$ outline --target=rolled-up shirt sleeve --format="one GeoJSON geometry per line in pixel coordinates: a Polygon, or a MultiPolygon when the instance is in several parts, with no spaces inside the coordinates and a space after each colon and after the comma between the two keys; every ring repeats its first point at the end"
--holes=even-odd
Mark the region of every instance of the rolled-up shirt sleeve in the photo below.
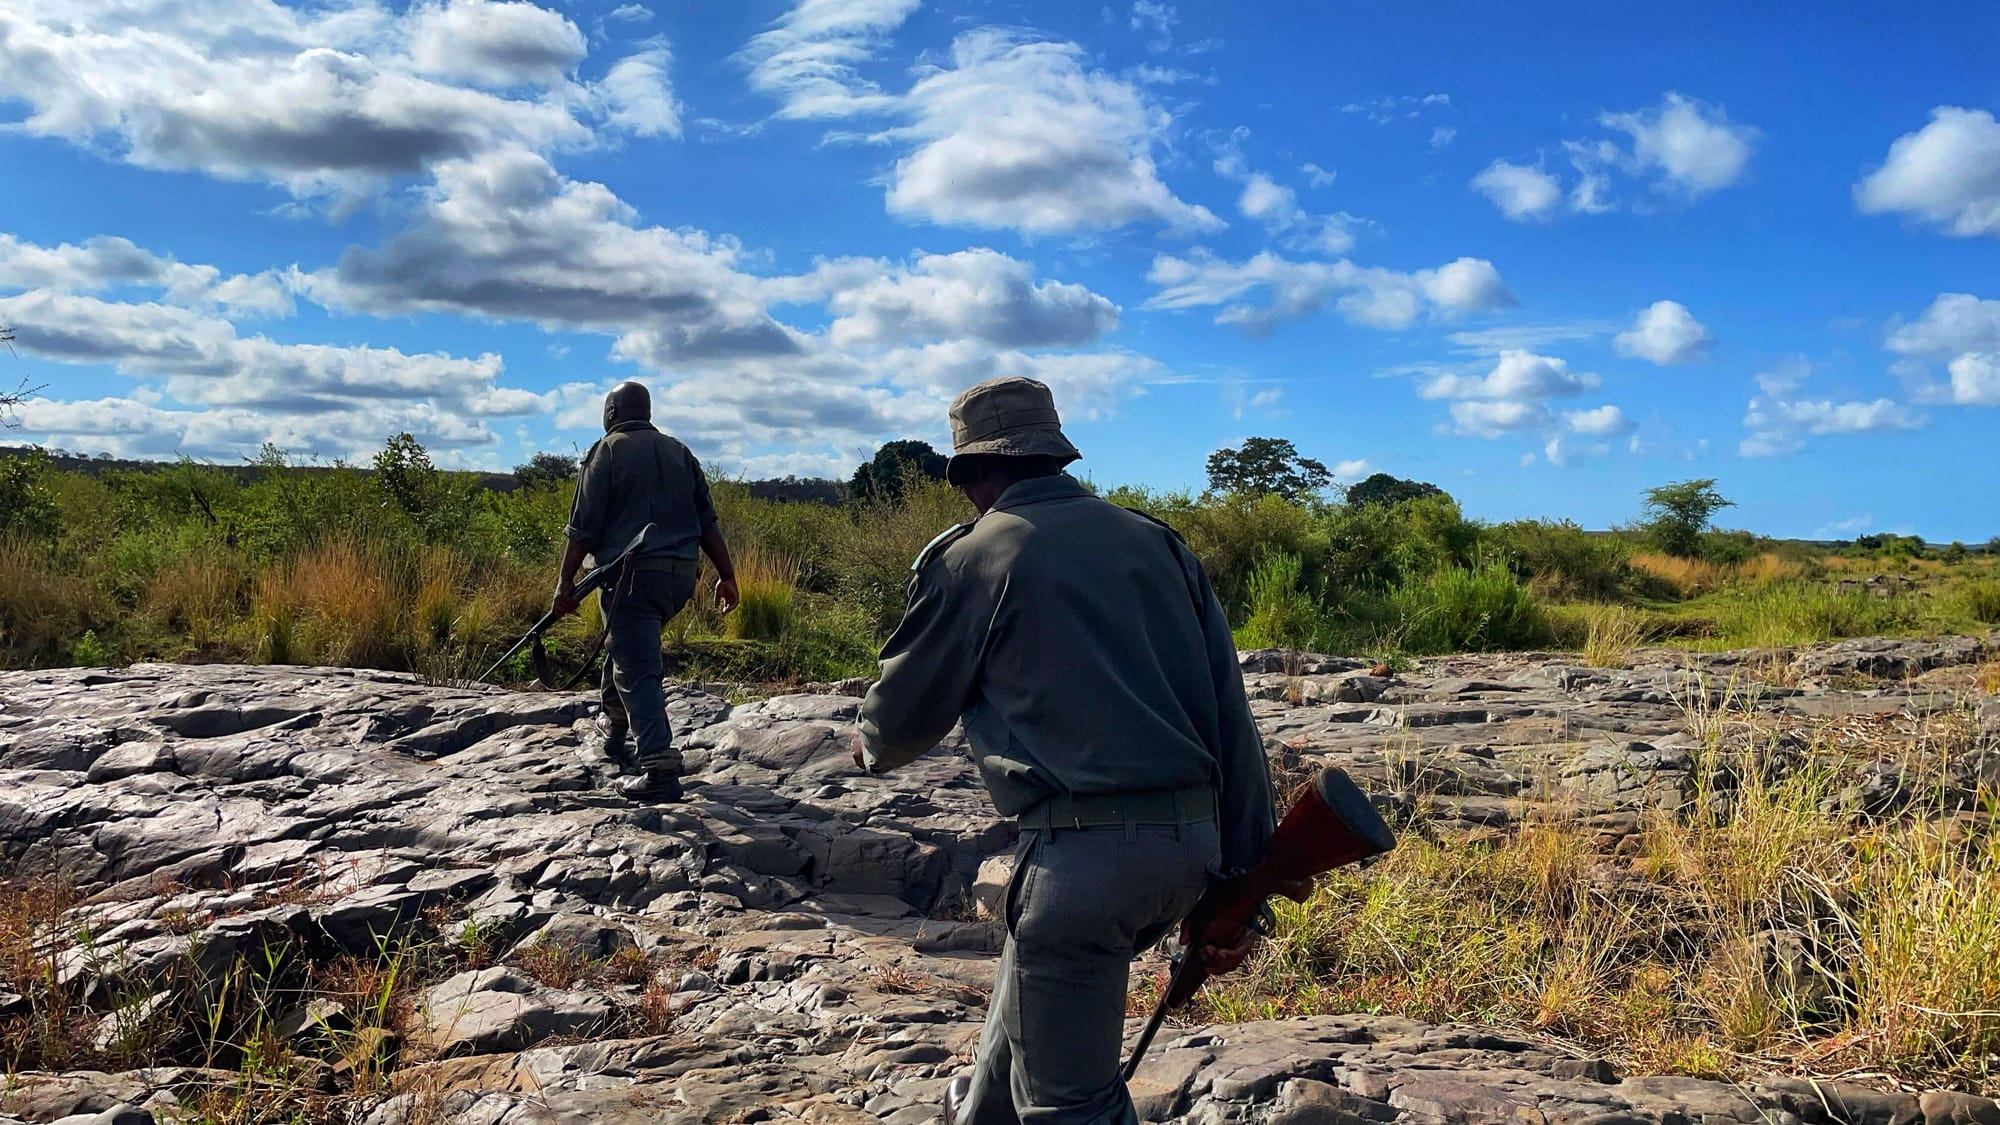
{"type": "Polygon", "coordinates": [[[594,551],[600,546],[609,513],[610,495],[610,474],[606,457],[599,456],[599,447],[594,447],[586,456],[580,470],[569,516],[565,529],[565,537],[594,551]]]}
{"type": "Polygon", "coordinates": [[[913,577],[907,611],[882,650],[880,678],[867,694],[861,710],[860,731],[869,772],[879,773],[905,766],[936,746],[958,721],[975,688],[984,640],[984,624],[967,611],[966,599],[951,580],[946,564],[939,560],[921,570],[913,577]]]}

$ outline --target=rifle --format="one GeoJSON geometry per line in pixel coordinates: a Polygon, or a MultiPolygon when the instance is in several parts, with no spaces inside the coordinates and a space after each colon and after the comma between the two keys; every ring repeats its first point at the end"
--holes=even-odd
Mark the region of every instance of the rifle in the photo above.
{"type": "MultiPolygon", "coordinates": [[[[579,602],[617,576],[628,563],[643,548],[658,540],[657,526],[649,523],[612,559],[587,571],[575,584],[574,595],[579,602]]],[[[537,678],[546,688],[557,689],[558,685],[552,681],[546,649],[542,642],[543,635],[561,616],[552,609],[540,618],[531,629],[474,682],[484,681],[524,647],[532,645],[537,678]]],[[[594,649],[583,665],[587,668],[597,654],[594,649]]],[[[574,683],[577,677],[573,675],[565,686],[574,683]]],[[[602,647],[603,640],[600,636],[597,647],[602,647]]]]}
{"type": "Polygon", "coordinates": [[[1365,795],[1341,769],[1327,766],[1305,785],[1269,841],[1263,861],[1243,875],[1211,885],[1181,926],[1185,949],[1175,958],[1172,976],[1122,1073],[1129,1082],[1169,1011],[1186,1005],[1207,981],[1209,973],[1200,952],[1210,937],[1228,938],[1260,925],[1267,899],[1278,892],[1303,903],[1309,881],[1319,874],[1387,852],[1395,846],[1395,836],[1365,795]]]}

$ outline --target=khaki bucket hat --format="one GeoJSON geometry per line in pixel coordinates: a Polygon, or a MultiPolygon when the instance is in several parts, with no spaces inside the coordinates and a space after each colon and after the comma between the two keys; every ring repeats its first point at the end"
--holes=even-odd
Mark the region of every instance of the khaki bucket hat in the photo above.
{"type": "Polygon", "coordinates": [[[966,455],[1053,456],[1066,465],[1082,456],[1063,434],[1051,391],[1044,383],[1016,375],[990,380],[976,385],[961,393],[949,408],[954,453],[947,466],[947,480],[954,485],[959,484],[966,455]]]}

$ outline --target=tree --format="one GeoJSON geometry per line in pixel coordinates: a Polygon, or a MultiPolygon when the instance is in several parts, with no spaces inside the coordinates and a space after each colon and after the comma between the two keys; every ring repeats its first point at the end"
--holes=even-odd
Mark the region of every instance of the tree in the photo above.
{"type": "Polygon", "coordinates": [[[541,485],[556,485],[575,478],[579,470],[578,460],[574,457],[538,451],[525,464],[514,467],[514,475],[524,487],[533,487],[541,485]]]}
{"type": "Polygon", "coordinates": [[[1322,462],[1299,455],[1293,443],[1286,439],[1253,437],[1246,440],[1240,448],[1218,450],[1210,455],[1206,465],[1211,492],[1277,495],[1289,500],[1302,500],[1325,489],[1332,482],[1332,475],[1322,462]]]}
{"type": "Polygon", "coordinates": [[[1641,528],[1657,549],[1675,557],[1696,558],[1701,556],[1702,536],[1715,512],[1734,504],[1716,492],[1714,479],[1703,478],[1660,486],[1646,490],[1645,513],[1641,528]]]}
{"type": "Polygon", "coordinates": [[[21,452],[0,453],[0,536],[17,533],[40,538],[54,538],[60,527],[60,511],[48,487],[47,478],[51,468],[51,458],[44,450],[32,446],[21,452]]]}
{"type": "Polygon", "coordinates": [[[1353,506],[1364,506],[1372,504],[1391,506],[1411,500],[1446,494],[1434,484],[1398,478],[1379,472],[1348,488],[1346,495],[1347,502],[1353,506]]]}
{"type": "Polygon", "coordinates": [[[439,481],[439,474],[423,446],[408,432],[392,436],[384,450],[375,456],[374,461],[377,482],[402,511],[419,517],[426,512],[435,496],[439,481]]]}
{"type": "Polygon", "coordinates": [[[856,500],[894,500],[902,495],[907,474],[915,472],[933,480],[944,480],[947,458],[925,441],[905,439],[886,443],[880,447],[872,460],[858,467],[849,483],[849,495],[856,500]]]}

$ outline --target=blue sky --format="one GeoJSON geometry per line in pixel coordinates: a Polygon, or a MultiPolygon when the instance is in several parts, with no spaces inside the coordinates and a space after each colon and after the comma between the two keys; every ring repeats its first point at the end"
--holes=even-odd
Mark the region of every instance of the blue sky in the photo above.
{"type": "Polygon", "coordinates": [[[945,446],[944,405],[965,385],[996,374],[1030,374],[1054,386],[1089,475],[1100,482],[1198,487],[1208,452],[1251,435],[1285,436],[1351,481],[1376,469],[1438,483],[1480,518],[1567,517],[1600,527],[1633,517],[1645,486],[1702,475],[1739,503],[1724,522],[1786,536],[1894,530],[1978,542],[2000,531],[2000,66],[2000,11],[1988,3],[1889,7],[1691,4],[1670,11],[1589,5],[743,0],[268,4],[257,0],[24,0],[0,10],[0,319],[16,328],[19,353],[0,374],[44,387],[17,416],[17,437],[90,452],[235,461],[269,440],[301,456],[359,456],[408,429],[449,464],[506,469],[536,450],[588,446],[604,388],[628,376],[652,385],[662,422],[727,473],[845,475],[883,440],[914,435],[945,446]]]}

